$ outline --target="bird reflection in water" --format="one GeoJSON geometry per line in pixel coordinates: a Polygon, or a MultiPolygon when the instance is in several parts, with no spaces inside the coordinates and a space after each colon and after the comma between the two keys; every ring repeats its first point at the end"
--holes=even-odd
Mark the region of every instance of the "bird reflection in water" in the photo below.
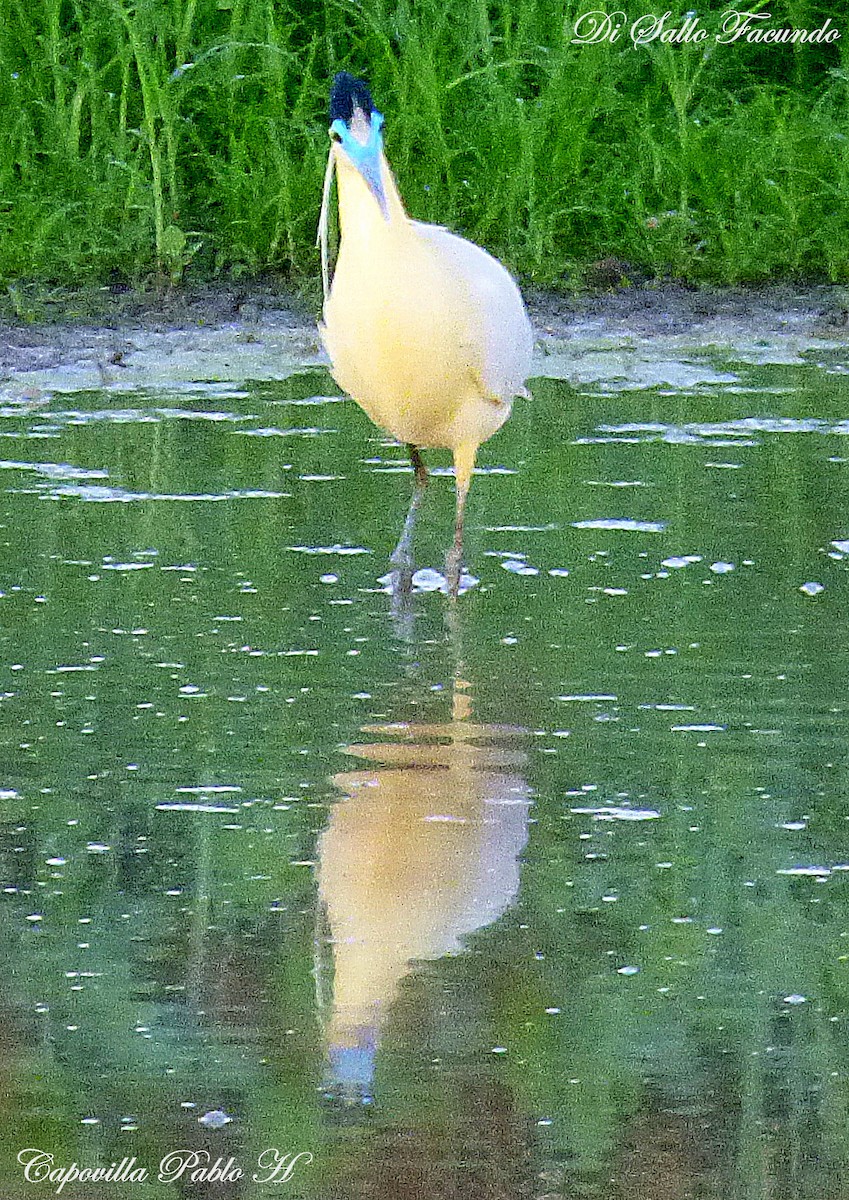
{"type": "Polygon", "coordinates": [[[519,858],[528,837],[529,790],[520,772],[525,756],[512,742],[524,732],[514,727],[475,724],[467,682],[454,683],[452,719],[444,724],[402,723],[363,727],[379,740],[347,747],[347,752],[374,765],[337,775],[333,781],[346,797],[335,806],[319,846],[319,890],[333,951],[334,983],[326,1030],[330,1093],[347,1103],[370,1102],[376,1053],[398,985],[419,960],[431,960],[463,951],[463,937],[494,922],[514,900],[519,886],[519,858]]]}

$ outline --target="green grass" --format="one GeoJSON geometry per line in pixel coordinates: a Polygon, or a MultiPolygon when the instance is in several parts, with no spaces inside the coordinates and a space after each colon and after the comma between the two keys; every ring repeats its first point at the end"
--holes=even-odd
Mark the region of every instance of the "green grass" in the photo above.
{"type": "MultiPolygon", "coordinates": [[[[596,4],[541,0],[399,0],[0,0],[0,284],[74,284],[119,279],[252,274],[271,269],[301,280],[318,272],[314,238],[327,145],[326,95],[332,74],[342,66],[367,75],[387,119],[387,149],[412,214],[444,223],[485,244],[525,277],[546,285],[577,282],[586,264],[614,255],[645,274],[733,284],[785,277],[849,279],[849,28],[830,46],[682,45],[572,45],[572,18],[596,4]]],[[[770,25],[815,28],[833,7],[811,0],[774,0],[770,25]]],[[[726,0],[714,0],[698,13],[705,29],[716,29],[726,0]]]]}

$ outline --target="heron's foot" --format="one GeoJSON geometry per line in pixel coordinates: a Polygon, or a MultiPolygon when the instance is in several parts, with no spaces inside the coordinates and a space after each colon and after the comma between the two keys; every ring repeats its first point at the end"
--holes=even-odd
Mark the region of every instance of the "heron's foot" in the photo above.
{"type": "Polygon", "coordinates": [[[446,568],[445,573],[448,595],[454,600],[458,598],[463,571],[462,564],[462,548],[455,545],[448,550],[446,557],[446,568]]]}

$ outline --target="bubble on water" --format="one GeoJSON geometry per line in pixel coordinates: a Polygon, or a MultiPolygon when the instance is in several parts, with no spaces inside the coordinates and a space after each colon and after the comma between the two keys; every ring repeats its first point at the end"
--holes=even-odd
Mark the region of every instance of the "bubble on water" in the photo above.
{"type": "Polygon", "coordinates": [[[685,556],[672,556],[662,561],[661,566],[674,569],[679,569],[685,567],[690,564],[702,561],[701,555],[687,555],[685,556]]]}
{"type": "Polygon", "coordinates": [[[212,1110],[198,1118],[198,1122],[209,1128],[216,1129],[222,1128],[233,1121],[234,1118],[222,1110],[212,1110]]]}
{"type": "MultiPolygon", "coordinates": [[[[446,577],[437,570],[430,568],[421,568],[413,574],[411,582],[413,593],[441,592],[447,594],[448,590],[448,583],[446,577]]],[[[398,583],[398,571],[392,571],[378,578],[377,582],[380,586],[380,590],[388,594],[394,594],[398,583]]],[[[479,584],[481,580],[463,569],[457,594],[462,595],[479,584]]]]}
{"type": "Polygon", "coordinates": [[[414,573],[412,580],[412,585],[414,590],[425,593],[428,592],[439,591],[445,584],[445,578],[439,571],[429,568],[422,568],[414,573]]]}
{"type": "Polygon", "coordinates": [[[809,581],[800,586],[799,590],[805,594],[813,597],[825,590],[823,585],[819,582],[809,581]]]}

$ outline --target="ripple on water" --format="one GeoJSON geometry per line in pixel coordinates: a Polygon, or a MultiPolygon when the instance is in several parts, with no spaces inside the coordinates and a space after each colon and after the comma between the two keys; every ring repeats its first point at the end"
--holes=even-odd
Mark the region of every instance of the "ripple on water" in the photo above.
{"type": "Polygon", "coordinates": [[[644,521],[626,518],[599,518],[572,522],[572,527],[580,529],[593,529],[634,532],[662,533],[667,529],[668,521],[644,521]]]}
{"type": "Polygon", "coordinates": [[[162,802],[155,805],[156,811],[167,811],[190,812],[237,815],[241,810],[238,806],[229,806],[211,803],[195,802],[162,802]]]}
{"type": "Polygon", "coordinates": [[[561,527],[558,524],[553,522],[542,525],[506,525],[484,526],[484,531],[492,533],[521,533],[550,532],[555,531],[561,527]]]}
{"type": "MultiPolygon", "coordinates": [[[[181,794],[195,794],[199,795],[216,794],[239,793],[243,791],[242,787],[238,785],[199,785],[195,786],[182,786],[175,789],[176,793],[181,794]]],[[[170,666],[176,664],[163,664],[170,666]]]]}
{"type": "Polygon", "coordinates": [[[104,562],[99,569],[120,572],[127,572],[147,569],[152,568],[155,564],[151,562],[104,562]]]}
{"type": "Polygon", "coordinates": [[[76,499],[84,502],[107,503],[126,503],[155,501],[186,502],[218,502],[230,500],[292,498],[290,493],[257,489],[233,489],[217,493],[170,493],[136,492],[117,487],[67,483],[57,487],[41,485],[34,489],[7,489],[16,494],[37,494],[46,499],[76,499]]]}
{"type": "Polygon", "coordinates": [[[262,427],[247,430],[241,429],[233,432],[240,436],[263,437],[278,437],[282,438],[295,437],[312,438],[330,434],[338,434],[338,430],[329,428],[309,427],[302,427],[283,429],[275,427],[262,427]]]}
{"type": "Polygon", "coordinates": [[[234,399],[239,400],[251,398],[251,393],[226,381],[196,381],[184,382],[177,381],[169,383],[167,390],[139,389],[132,389],[136,394],[149,397],[152,401],[177,395],[202,400],[207,399],[220,401],[234,399]]]}
{"type": "Polygon", "coordinates": [[[821,879],[828,878],[832,872],[832,868],[818,865],[800,865],[776,870],[776,874],[784,876],[810,877],[821,879]]]}
{"type": "Polygon", "coordinates": [[[326,396],[324,395],[317,395],[299,399],[268,399],[269,405],[299,407],[320,406],[332,404],[341,404],[348,403],[347,397],[343,395],[326,396]]]}
{"type": "Polygon", "coordinates": [[[353,556],[373,553],[365,547],[345,545],[337,543],[329,546],[321,546],[295,545],[284,547],[288,552],[301,553],[311,555],[353,556]]]}
{"type": "Polygon", "coordinates": [[[820,418],[760,417],[753,416],[722,422],[694,422],[681,424],[658,422],[628,422],[597,425],[596,435],[577,439],[575,444],[592,444],[613,441],[645,442],[660,441],[675,444],[702,444],[714,446],[759,446],[758,434],[811,434],[844,436],[849,434],[849,420],[832,421],[820,418]]]}
{"type": "Polygon", "coordinates": [[[156,423],[163,420],[182,420],[232,424],[239,424],[257,419],[255,415],[224,411],[206,411],[187,408],[169,407],[156,407],[143,409],[134,408],[122,409],[70,410],[42,413],[41,417],[48,417],[54,421],[72,425],[83,425],[97,423],[119,424],[138,423],[156,423]]]}
{"type": "Polygon", "coordinates": [[[612,821],[620,821],[633,822],[660,819],[662,814],[658,810],[647,808],[636,809],[625,806],[588,806],[570,808],[570,813],[593,816],[594,820],[607,822],[612,821]]]}
{"type": "Polygon", "coordinates": [[[84,480],[105,479],[109,477],[109,472],[105,469],[98,468],[94,469],[82,468],[65,463],[52,463],[46,462],[40,463],[0,460],[0,470],[26,471],[35,473],[54,480],[84,480]]]}

